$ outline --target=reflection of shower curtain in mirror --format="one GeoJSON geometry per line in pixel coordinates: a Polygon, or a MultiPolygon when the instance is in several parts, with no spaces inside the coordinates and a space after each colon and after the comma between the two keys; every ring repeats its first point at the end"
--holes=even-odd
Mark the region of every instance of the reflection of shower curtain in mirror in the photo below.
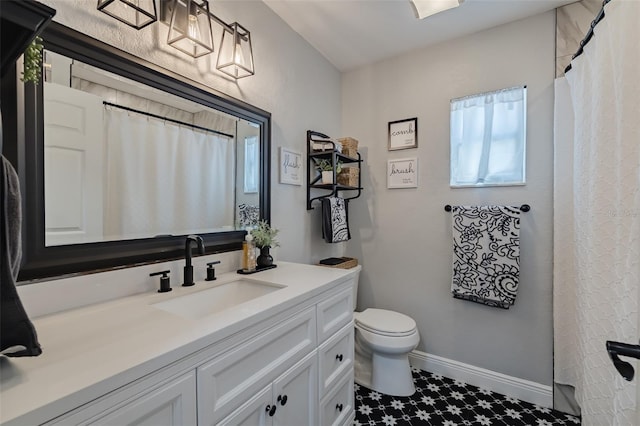
{"type": "Polygon", "coordinates": [[[129,112],[106,108],[105,113],[107,175],[107,182],[105,190],[105,239],[142,238],[163,234],[177,235],[208,231],[234,225],[234,157],[233,140],[219,135],[200,131],[129,112]]]}

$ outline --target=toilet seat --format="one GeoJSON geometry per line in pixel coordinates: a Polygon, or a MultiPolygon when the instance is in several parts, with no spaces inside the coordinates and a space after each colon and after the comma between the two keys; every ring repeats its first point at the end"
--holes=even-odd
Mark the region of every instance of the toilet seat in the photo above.
{"type": "Polygon", "coordinates": [[[402,337],[411,335],[416,332],[416,324],[413,319],[403,314],[397,312],[381,309],[369,308],[355,316],[355,322],[356,326],[372,333],[384,336],[393,337],[402,337]]]}

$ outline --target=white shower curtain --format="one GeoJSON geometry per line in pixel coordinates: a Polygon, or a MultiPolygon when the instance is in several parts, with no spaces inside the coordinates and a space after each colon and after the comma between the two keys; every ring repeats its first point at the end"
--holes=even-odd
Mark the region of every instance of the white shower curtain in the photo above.
{"type": "Polygon", "coordinates": [[[111,239],[152,237],[156,235],[167,234],[177,235],[209,231],[215,228],[232,227],[234,222],[235,166],[233,140],[213,133],[200,131],[134,113],[108,108],[104,111],[107,137],[106,156],[107,187],[105,193],[105,237],[111,239]]]}
{"type": "Polygon", "coordinates": [[[628,343],[638,343],[638,289],[640,281],[640,50],[637,44],[640,37],[640,1],[614,0],[605,7],[605,18],[595,27],[595,35],[586,46],[582,55],[575,59],[566,77],[569,84],[573,115],[570,106],[562,104],[563,81],[556,83],[556,153],[554,206],[554,366],[556,383],[574,385],[585,425],[636,425],[636,382],[628,383],[617,373],[608,357],[605,347],[606,340],[616,340],[628,343]],[[573,129],[563,129],[563,125],[573,118],[573,129]]]}

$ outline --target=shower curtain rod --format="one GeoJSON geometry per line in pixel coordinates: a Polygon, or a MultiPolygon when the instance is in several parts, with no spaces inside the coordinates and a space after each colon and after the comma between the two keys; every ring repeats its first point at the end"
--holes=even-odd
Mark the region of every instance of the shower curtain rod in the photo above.
{"type": "MultiPolygon", "coordinates": [[[[519,208],[522,212],[528,212],[530,209],[530,205],[526,204],[522,204],[519,208]]],[[[444,210],[448,212],[449,212],[452,210],[452,206],[448,204],[444,206],[444,210]]]]}
{"type": "MultiPolygon", "coordinates": [[[[583,53],[583,49],[586,44],[590,41],[594,34],[594,29],[599,22],[603,19],[605,15],[604,8],[611,0],[603,0],[602,6],[597,16],[592,22],[588,31],[584,39],[580,43],[580,45],[577,51],[572,57],[572,61],[583,53]]],[[[573,68],[570,62],[564,70],[565,74],[573,68]]]]}
{"type": "Polygon", "coordinates": [[[229,134],[215,130],[179,121],[174,119],[163,117],[159,115],[138,110],[128,107],[108,102],[103,100],[103,105],[119,108],[128,111],[133,112],[144,115],[161,120],[170,122],[181,125],[190,127],[194,129],[210,132],[231,138],[234,138],[234,135],[229,134]]]}

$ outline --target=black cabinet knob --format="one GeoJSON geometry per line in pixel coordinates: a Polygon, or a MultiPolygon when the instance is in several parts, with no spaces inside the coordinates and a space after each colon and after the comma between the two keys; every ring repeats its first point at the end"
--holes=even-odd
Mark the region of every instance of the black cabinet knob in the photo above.
{"type": "Polygon", "coordinates": [[[266,410],[266,411],[270,417],[273,417],[275,414],[276,410],[276,406],[274,405],[267,405],[266,410]]]}
{"type": "Polygon", "coordinates": [[[339,410],[337,411],[342,412],[343,408],[343,404],[337,404],[336,406],[336,410],[339,410]]]}
{"type": "Polygon", "coordinates": [[[279,395],[277,399],[277,403],[278,401],[283,407],[287,402],[288,398],[287,395],[279,395]]]}
{"type": "Polygon", "coordinates": [[[337,356],[336,354],[336,359],[340,362],[344,361],[343,360],[343,354],[338,354],[337,356]]]}

